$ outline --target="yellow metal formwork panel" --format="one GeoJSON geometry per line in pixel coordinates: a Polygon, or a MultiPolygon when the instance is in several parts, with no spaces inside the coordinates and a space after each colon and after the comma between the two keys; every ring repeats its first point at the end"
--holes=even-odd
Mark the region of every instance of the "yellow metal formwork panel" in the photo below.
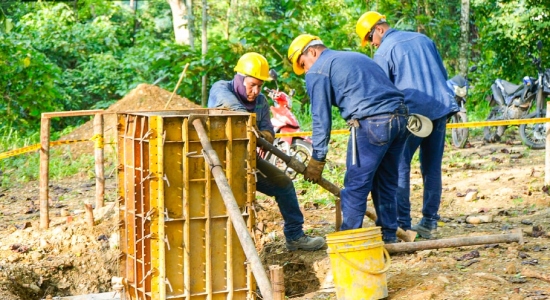
{"type": "Polygon", "coordinates": [[[189,122],[189,115],[203,115],[212,146],[219,156],[236,200],[251,233],[254,223],[251,206],[255,196],[256,140],[250,129],[255,122],[255,115],[221,110],[198,109],[196,110],[149,112],[127,112],[118,114],[118,153],[120,165],[118,171],[120,216],[121,274],[128,281],[127,294],[131,299],[255,299],[255,283],[249,266],[237,235],[232,226],[223,201],[209,167],[202,155],[202,146],[194,127],[189,122]]]}

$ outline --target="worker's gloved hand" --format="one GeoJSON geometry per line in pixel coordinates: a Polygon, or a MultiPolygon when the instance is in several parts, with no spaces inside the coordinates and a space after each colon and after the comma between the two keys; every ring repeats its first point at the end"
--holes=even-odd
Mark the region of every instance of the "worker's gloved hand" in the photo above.
{"type": "Polygon", "coordinates": [[[322,162],[311,158],[305,170],[303,175],[306,180],[314,183],[318,183],[321,180],[322,176],[322,172],[326,162],[322,162]]]}
{"type": "Polygon", "coordinates": [[[274,138],[274,137],[271,132],[267,130],[264,130],[259,132],[260,136],[271,144],[273,144],[274,138]]]}

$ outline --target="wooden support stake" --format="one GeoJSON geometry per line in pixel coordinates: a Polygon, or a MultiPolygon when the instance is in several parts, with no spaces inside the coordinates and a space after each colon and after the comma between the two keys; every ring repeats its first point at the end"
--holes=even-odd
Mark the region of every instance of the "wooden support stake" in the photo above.
{"type": "Polygon", "coordinates": [[[270,267],[269,265],[270,278],[272,286],[273,292],[273,300],[284,300],[285,298],[284,274],[283,269],[281,266],[277,265],[271,265],[270,267]]]}
{"type": "Polygon", "coordinates": [[[95,161],[96,192],[95,198],[96,210],[104,206],[105,181],[104,174],[104,122],[103,115],[99,113],[95,114],[93,124],[94,129],[95,145],[94,147],[95,161]]]}
{"type": "Polygon", "coordinates": [[[48,180],[49,174],[49,161],[50,127],[50,119],[42,116],[41,121],[41,127],[40,136],[41,140],[40,159],[40,229],[49,229],[49,184],[48,180]]]}
{"type": "Polygon", "coordinates": [[[184,68],[176,85],[174,90],[169,99],[165,105],[164,109],[166,109],[171,101],[177,90],[181,82],[185,75],[187,69],[189,65],[189,63],[187,63],[184,68]]]}
{"type": "Polygon", "coordinates": [[[86,222],[88,226],[93,227],[95,222],[94,223],[94,219],[93,208],[91,204],[85,204],[86,216],[86,222]]]}
{"type": "MultiPolygon", "coordinates": [[[[546,133],[545,158],[545,180],[544,185],[548,187],[549,186],[550,186],[550,138],[550,124],[546,123],[546,133]]],[[[547,101],[546,117],[549,118],[550,116],[550,109],[548,109],[550,102],[550,101],[547,101]]]]}

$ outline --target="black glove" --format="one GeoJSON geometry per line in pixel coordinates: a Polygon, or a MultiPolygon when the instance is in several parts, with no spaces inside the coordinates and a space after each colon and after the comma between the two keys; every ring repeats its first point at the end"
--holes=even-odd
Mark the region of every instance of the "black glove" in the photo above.
{"type": "Polygon", "coordinates": [[[322,162],[311,158],[305,170],[303,175],[306,180],[314,183],[318,183],[321,180],[322,176],[322,172],[326,162],[322,162]]]}

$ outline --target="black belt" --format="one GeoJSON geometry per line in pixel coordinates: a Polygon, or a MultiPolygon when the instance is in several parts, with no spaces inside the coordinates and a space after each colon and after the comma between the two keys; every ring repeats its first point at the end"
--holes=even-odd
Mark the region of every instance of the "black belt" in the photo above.
{"type": "Polygon", "coordinates": [[[384,115],[395,115],[408,116],[409,114],[408,108],[404,103],[400,103],[399,107],[397,108],[392,112],[386,112],[372,115],[359,117],[357,118],[353,118],[348,121],[347,122],[348,125],[355,120],[360,121],[367,118],[384,115]]]}

